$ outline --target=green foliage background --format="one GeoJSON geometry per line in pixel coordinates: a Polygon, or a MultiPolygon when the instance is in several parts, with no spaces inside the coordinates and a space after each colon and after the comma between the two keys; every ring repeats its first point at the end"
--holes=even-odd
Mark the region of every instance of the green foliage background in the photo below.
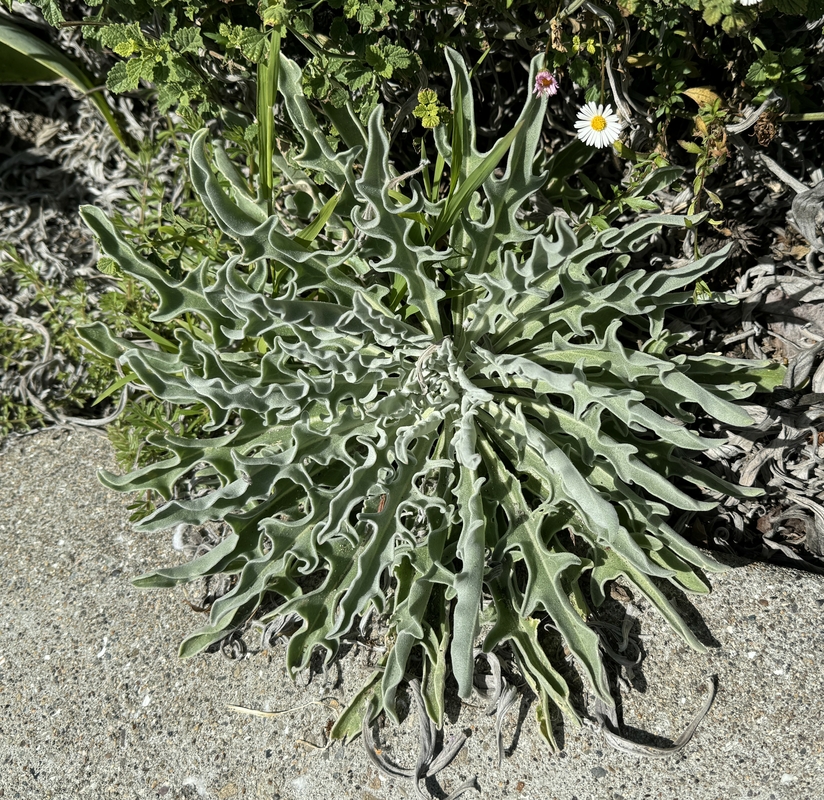
{"type": "Polygon", "coordinates": [[[484,0],[453,7],[434,1],[416,3],[399,0],[271,0],[223,5],[189,0],[74,3],[67,7],[56,0],[35,1],[52,26],[83,21],[86,40],[120,57],[106,78],[112,92],[136,91],[143,82],[156,88],[158,109],[182,112],[196,129],[201,119],[214,117],[228,110],[251,112],[248,98],[235,84],[254,79],[255,66],[267,57],[266,27],[277,27],[286,38],[285,51],[302,65],[302,86],[307,97],[339,107],[351,101],[364,121],[380,99],[392,116],[410,94],[432,83],[445,86],[444,46],[456,47],[472,63],[490,59],[482,75],[498,70],[504,60],[524,61],[526,55],[546,49],[549,64],[576,83],[590,100],[600,86],[602,57],[618,55],[633,65],[630,74],[658,115],[680,112],[679,90],[705,75],[724,99],[741,106],[767,87],[777,87],[791,95],[791,111],[804,110],[803,85],[820,74],[820,64],[803,57],[815,42],[815,32],[804,28],[803,22],[824,16],[824,0],[766,0],[757,6],[744,7],[731,0],[624,0],[599,6],[580,2],[532,3],[515,0],[484,0]],[[625,27],[633,44],[627,53],[619,31],[625,27]]]}

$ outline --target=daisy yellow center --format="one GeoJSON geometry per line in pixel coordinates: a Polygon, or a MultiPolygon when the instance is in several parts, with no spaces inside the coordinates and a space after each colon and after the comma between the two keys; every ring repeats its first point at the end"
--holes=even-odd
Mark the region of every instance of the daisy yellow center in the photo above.
{"type": "Polygon", "coordinates": [[[607,126],[607,122],[604,116],[600,115],[596,115],[591,118],[590,124],[592,129],[599,132],[604,130],[607,126]]]}

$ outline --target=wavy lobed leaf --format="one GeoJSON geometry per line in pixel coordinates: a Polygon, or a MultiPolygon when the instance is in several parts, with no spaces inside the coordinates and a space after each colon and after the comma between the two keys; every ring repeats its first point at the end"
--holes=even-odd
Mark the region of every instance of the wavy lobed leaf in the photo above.
{"type": "Polygon", "coordinates": [[[720,443],[688,429],[696,408],[727,426],[746,426],[751,420],[736,401],[776,384],[780,367],[688,353],[664,324],[669,309],[692,300],[691,285],[725,258],[723,251],[673,270],[651,271],[636,254],[659,227],[693,225],[697,218],[658,215],[580,238],[560,217],[529,225],[518,212],[546,179],[534,172],[544,104],[530,95],[515,128],[485,154],[476,148],[472,87],[460,56],[448,52],[453,78],[453,134],[435,133],[441,160],[452,167],[449,194],[442,198],[395,173],[379,108],[364,129],[339,111],[349,149],[333,151],[300,91],[298,67],[281,55],[279,83],[286,109],[305,146],[291,163],[278,154],[274,162],[314,183],[315,222],[293,234],[247,193],[225,154],[208,152],[205,130],[191,142],[191,168],[196,191],[219,227],[237,243],[237,252],[175,281],[122,240],[99,210],[82,211],[105,253],[158,294],[157,321],[191,316],[172,341],[141,343],[113,336],[99,325],[81,330],[90,347],[119,362],[157,397],[174,404],[207,408],[211,420],[200,439],[158,434],[151,442],[168,450],[168,458],[123,476],[101,475],[106,485],[121,491],[155,490],[166,502],[140,524],[147,531],[224,519],[231,531],[216,547],[187,564],[162,568],[136,579],[139,586],[165,587],[223,573],[233,576],[232,588],[212,604],[209,624],[186,639],[180,653],[191,656],[245,624],[266,603],[263,619],[294,617],[300,621],[285,655],[291,672],[305,668],[315,647],[332,658],[365,617],[374,612],[388,620],[387,652],[375,674],[338,721],[332,735],[353,738],[381,708],[394,717],[398,686],[414,673],[430,719],[442,724],[446,678],[451,670],[463,699],[472,694],[475,642],[483,620],[491,623],[484,650],[508,644],[538,698],[538,725],[552,745],[551,706],[577,721],[566,683],[548,655],[541,620],[552,626],[602,701],[611,702],[588,606],[603,601],[605,583],[621,576],[637,587],[691,646],[702,647],[658,587],[661,580],[693,592],[707,591],[701,572],[722,569],[665,524],[670,508],[705,509],[714,505],[685,490],[681,479],[717,492],[748,492],[693,464],[689,456],[720,443]],[[191,497],[180,492],[186,480],[199,487],[191,497]],[[326,227],[348,233],[340,239],[322,235],[326,227]],[[492,172],[506,158],[502,176],[492,172]]]}

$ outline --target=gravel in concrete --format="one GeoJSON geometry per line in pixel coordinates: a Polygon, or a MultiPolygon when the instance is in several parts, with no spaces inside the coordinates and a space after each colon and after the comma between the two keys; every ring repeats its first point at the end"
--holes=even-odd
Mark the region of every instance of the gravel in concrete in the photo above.
{"type": "MultiPolygon", "coordinates": [[[[91,433],[48,432],[7,442],[0,459],[0,792],[1,798],[220,798],[396,800],[416,796],[411,782],[385,778],[368,762],[359,741],[318,751],[305,742],[321,744],[335,711],[311,702],[331,695],[346,701],[368,673],[370,653],[350,651],[324,680],[318,675],[306,686],[294,686],[284,671],[282,645],[232,662],[215,653],[180,662],[176,656],[177,643],[203,619],[186,605],[183,591],[133,589],[128,578],[173,560],[169,536],[134,534],[128,522],[127,501],[97,484],[95,468],[113,465],[108,443],[91,433]],[[230,712],[228,703],[266,710],[299,709],[271,719],[230,712]]],[[[467,746],[449,768],[427,782],[426,789],[440,799],[475,774],[484,800],[609,800],[757,798],[763,800],[815,800],[824,796],[824,582],[820,577],[754,563],[713,578],[712,596],[677,600],[707,641],[718,642],[705,656],[691,651],[643,604],[634,630],[647,651],[633,689],[622,694],[624,729],[641,743],[666,744],[679,735],[701,703],[708,673],[719,675],[717,701],[681,756],[665,760],[644,759],[610,750],[598,730],[564,728],[564,752],[552,756],[533,729],[534,705],[525,700],[510,714],[505,739],[507,757],[498,769],[492,719],[482,715],[482,701],[452,711],[444,736],[469,731],[467,746]]],[[[397,730],[388,724],[381,733],[384,756],[413,767],[416,724],[412,714],[397,730]]]]}

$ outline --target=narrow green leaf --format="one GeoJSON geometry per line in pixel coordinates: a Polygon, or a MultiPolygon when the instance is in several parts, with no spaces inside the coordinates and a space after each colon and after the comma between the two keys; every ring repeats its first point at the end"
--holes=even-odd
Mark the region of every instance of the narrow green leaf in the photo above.
{"type": "Polygon", "coordinates": [[[423,659],[423,671],[421,685],[422,695],[427,712],[438,728],[442,727],[444,712],[444,696],[448,667],[447,651],[451,633],[449,617],[445,612],[445,605],[442,597],[438,597],[433,606],[439,615],[439,619],[436,628],[429,628],[427,637],[422,644],[430,657],[423,659]]]}
{"type": "Polygon", "coordinates": [[[59,51],[5,17],[0,17],[0,61],[0,83],[31,82],[25,79],[26,73],[37,80],[65,80],[82,93],[87,94],[105,120],[125,151],[134,158],[134,153],[103,94],[92,80],[72,61],[59,51]]]}
{"type": "MultiPolygon", "coordinates": [[[[0,85],[27,85],[39,83],[48,83],[61,80],[62,76],[57,72],[47,65],[0,41],[0,81],[0,85]]],[[[0,28],[6,20],[0,17],[0,28]]]]}
{"type": "Polygon", "coordinates": [[[93,402],[92,406],[96,405],[116,391],[127,384],[137,379],[137,375],[131,371],[115,381],[101,393],[98,396],[93,402]]]}
{"type": "Polygon", "coordinates": [[[673,166],[668,166],[656,169],[638,185],[632,194],[637,197],[646,197],[660,190],[668,187],[682,176],[684,172],[684,168],[673,166]]]}
{"type": "Polygon", "coordinates": [[[453,196],[449,197],[429,237],[429,243],[434,246],[443,235],[450,230],[461,211],[468,205],[472,195],[492,173],[509,148],[524,123],[522,118],[508,134],[499,141],[476,168],[460,186],[453,196]]]}
{"type": "Polygon", "coordinates": [[[595,198],[603,202],[604,198],[599,187],[583,173],[579,173],[578,177],[590,196],[595,198]]]}
{"type": "Polygon", "coordinates": [[[593,148],[586,145],[577,137],[551,156],[545,167],[548,177],[548,189],[552,189],[553,183],[557,185],[574,174],[590,160],[597,151],[593,148]]]}
{"type": "Polygon", "coordinates": [[[272,214],[272,199],[275,139],[274,105],[278,87],[281,43],[280,29],[276,26],[271,31],[268,57],[266,62],[258,65],[257,78],[258,156],[258,164],[261,198],[265,203],[269,214],[272,214]]]}
{"type": "Polygon", "coordinates": [[[486,518],[483,512],[480,491],[485,479],[476,477],[476,470],[461,465],[459,483],[456,492],[462,524],[456,552],[462,563],[461,571],[455,578],[456,601],[454,611],[453,637],[450,651],[453,673],[458,683],[459,696],[467,700],[473,692],[474,654],[474,645],[479,625],[479,614],[483,585],[486,518]]]}
{"type": "Polygon", "coordinates": [[[339,191],[326,202],[316,217],[312,222],[296,235],[296,240],[308,246],[317,237],[332,215],[341,197],[342,191],[339,191]]]}
{"type": "Polygon", "coordinates": [[[701,148],[697,143],[691,142],[684,140],[678,140],[678,143],[683,149],[692,154],[701,155],[703,152],[701,148]]]}
{"type": "Polygon", "coordinates": [[[167,352],[174,353],[178,352],[178,345],[153,330],[134,320],[132,320],[132,324],[143,333],[167,352]]]}
{"type": "Polygon", "coordinates": [[[453,196],[459,181],[463,162],[464,150],[466,139],[465,122],[462,104],[462,92],[456,90],[455,97],[455,104],[453,112],[453,125],[452,150],[450,168],[450,178],[449,199],[453,196]]]}
{"type": "Polygon", "coordinates": [[[238,616],[242,620],[247,619],[255,604],[251,604],[245,607],[236,609],[236,613],[229,616],[219,625],[206,625],[192,633],[183,640],[179,648],[178,655],[183,659],[189,658],[199,653],[230,635],[235,630],[231,626],[234,616],[238,616]]]}
{"type": "Polygon", "coordinates": [[[633,210],[638,211],[653,211],[658,210],[658,205],[654,202],[643,198],[630,196],[623,198],[623,203],[633,210]]]}
{"type": "Polygon", "coordinates": [[[439,196],[440,184],[445,166],[445,160],[440,150],[437,155],[434,170],[432,181],[432,185],[430,197],[431,202],[437,202],[439,196]]]}
{"type": "Polygon", "coordinates": [[[226,538],[204,555],[175,567],[159,569],[132,579],[132,584],[139,588],[168,588],[181,583],[187,583],[219,571],[230,559],[234,557],[238,548],[239,538],[235,533],[226,538]]]}
{"type": "Polygon", "coordinates": [[[329,734],[332,740],[344,740],[344,743],[349,742],[361,735],[364,717],[368,711],[373,719],[382,709],[382,702],[380,692],[375,691],[375,687],[379,683],[383,673],[382,665],[373,672],[355,696],[341,713],[335,722],[329,734]]]}
{"type": "Polygon", "coordinates": [[[207,626],[196,631],[186,637],[181,643],[179,647],[178,656],[182,659],[190,658],[205,650],[212,645],[226,638],[232,632],[222,627],[217,629],[207,626]]]}

